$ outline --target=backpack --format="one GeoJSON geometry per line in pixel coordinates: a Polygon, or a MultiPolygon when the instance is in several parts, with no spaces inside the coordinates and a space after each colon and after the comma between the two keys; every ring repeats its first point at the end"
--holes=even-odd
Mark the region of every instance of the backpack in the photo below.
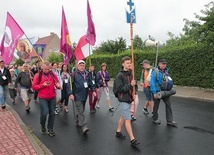
{"type": "MultiPolygon", "coordinates": [[[[114,80],[113,85],[113,92],[116,98],[118,98],[118,87],[116,85],[116,81],[115,83],[116,80],[114,80]]],[[[119,74],[123,76],[124,77],[122,73],[120,71],[118,75],[119,75],[119,74]]],[[[117,75],[116,75],[115,79],[116,79],[117,75]]]]}
{"type": "MultiPolygon", "coordinates": [[[[173,82],[172,79],[167,71],[166,71],[164,72],[163,73],[162,84],[160,85],[159,86],[161,90],[171,90],[173,86],[173,82]]],[[[158,80],[159,74],[159,69],[157,68],[155,69],[156,75],[156,80],[158,80]]]]}
{"type": "Polygon", "coordinates": [[[147,81],[145,82],[150,83],[151,77],[153,70],[155,70],[155,68],[154,67],[150,68],[150,69],[147,76],[145,77],[147,78],[144,78],[146,70],[143,70],[142,74],[143,76],[143,81],[147,81]]]}

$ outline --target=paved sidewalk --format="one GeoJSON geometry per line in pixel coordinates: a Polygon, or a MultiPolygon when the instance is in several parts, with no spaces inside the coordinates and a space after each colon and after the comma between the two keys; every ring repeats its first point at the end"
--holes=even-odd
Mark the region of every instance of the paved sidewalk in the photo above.
{"type": "Polygon", "coordinates": [[[39,155],[52,154],[46,147],[41,144],[37,138],[32,135],[18,115],[8,104],[5,110],[0,109],[0,155],[39,155]]]}
{"type": "MultiPolygon", "coordinates": [[[[48,155],[52,154],[30,131],[25,125],[22,121],[18,115],[11,107],[7,105],[6,110],[4,110],[0,109],[0,155],[43,155],[47,154],[48,155]]],[[[175,86],[176,92],[177,92],[175,96],[205,100],[208,100],[214,103],[214,90],[210,90],[199,88],[187,87],[183,87],[175,86]]],[[[109,86],[112,87],[113,85],[113,80],[109,81],[109,86]]],[[[142,91],[142,87],[140,85],[139,87],[139,91],[142,91]]]]}

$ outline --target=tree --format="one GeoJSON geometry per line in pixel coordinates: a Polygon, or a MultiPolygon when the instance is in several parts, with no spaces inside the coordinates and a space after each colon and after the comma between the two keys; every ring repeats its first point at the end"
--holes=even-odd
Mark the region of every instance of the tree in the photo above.
{"type": "Polygon", "coordinates": [[[22,59],[17,59],[14,64],[14,65],[21,66],[25,63],[24,62],[22,59]]]}
{"type": "Polygon", "coordinates": [[[55,62],[62,62],[63,60],[63,55],[61,54],[56,54],[53,52],[52,52],[48,59],[48,61],[52,63],[55,62]]]}
{"type": "Polygon", "coordinates": [[[133,42],[134,48],[134,49],[138,49],[142,50],[144,47],[144,45],[142,39],[137,35],[135,35],[134,38],[133,42]]]}
{"type": "Polygon", "coordinates": [[[101,42],[100,46],[96,47],[95,48],[93,52],[94,53],[98,54],[101,53],[103,54],[104,53],[117,54],[118,52],[122,52],[126,50],[126,39],[125,39],[122,37],[118,37],[117,39],[113,40],[106,40],[108,41],[101,42]]]}
{"type": "Polygon", "coordinates": [[[185,24],[182,30],[183,30],[184,34],[180,34],[179,36],[175,36],[170,32],[168,32],[168,34],[170,37],[171,38],[167,41],[167,45],[180,45],[199,44],[204,44],[213,45],[214,43],[214,3],[212,2],[208,3],[210,4],[205,5],[205,10],[201,10],[202,16],[195,14],[195,19],[196,17],[197,21],[191,21],[187,19],[184,19],[185,24]]]}

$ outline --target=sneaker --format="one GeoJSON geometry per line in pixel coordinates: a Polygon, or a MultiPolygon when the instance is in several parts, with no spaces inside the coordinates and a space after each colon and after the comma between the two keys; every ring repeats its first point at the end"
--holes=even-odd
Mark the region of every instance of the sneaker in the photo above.
{"type": "Polygon", "coordinates": [[[26,112],[29,113],[30,111],[30,107],[28,106],[26,106],[26,112]]]}
{"type": "Polygon", "coordinates": [[[149,113],[147,109],[148,108],[144,108],[142,109],[144,113],[144,114],[148,115],[149,113]]]}
{"type": "Polygon", "coordinates": [[[48,129],[47,134],[52,137],[55,136],[55,132],[53,130],[49,130],[48,129]]]}
{"type": "Polygon", "coordinates": [[[159,119],[155,119],[154,118],[153,123],[157,124],[161,124],[160,120],[159,119]]]}
{"type": "Polygon", "coordinates": [[[42,133],[46,133],[46,128],[41,126],[40,129],[40,130],[42,133]]]}
{"type": "Polygon", "coordinates": [[[131,121],[136,121],[136,117],[135,119],[134,115],[131,115],[131,121]]]}
{"type": "Polygon", "coordinates": [[[100,105],[98,104],[96,104],[96,108],[100,108],[100,105]]]}
{"type": "Polygon", "coordinates": [[[173,121],[171,122],[167,122],[167,125],[174,127],[177,127],[177,122],[173,121]]]}
{"type": "Polygon", "coordinates": [[[55,111],[55,115],[58,115],[59,113],[56,109],[55,111]]]}
{"type": "Polygon", "coordinates": [[[126,136],[124,135],[120,132],[116,132],[116,135],[114,135],[118,138],[123,139],[121,140],[126,140],[126,136]]]}
{"type": "Polygon", "coordinates": [[[131,141],[131,146],[133,146],[135,147],[141,144],[135,139],[134,139],[132,140],[131,141]]]}
{"type": "Polygon", "coordinates": [[[83,129],[83,134],[86,134],[89,130],[89,128],[85,127],[83,129]]]}
{"type": "Polygon", "coordinates": [[[110,106],[109,107],[109,111],[113,111],[114,107],[110,106]]]}
{"type": "Polygon", "coordinates": [[[96,112],[93,108],[91,111],[90,109],[90,114],[94,114],[96,112]]]}
{"type": "Polygon", "coordinates": [[[2,109],[5,109],[6,107],[6,105],[4,105],[3,104],[2,109]]]}

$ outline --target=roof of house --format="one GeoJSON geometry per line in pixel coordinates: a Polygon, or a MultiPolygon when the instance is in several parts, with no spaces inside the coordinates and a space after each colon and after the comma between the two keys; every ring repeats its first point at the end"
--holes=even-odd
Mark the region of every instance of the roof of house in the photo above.
{"type": "Polygon", "coordinates": [[[40,37],[36,43],[37,44],[48,44],[56,34],[52,32],[52,33],[49,34],[51,35],[41,38],[40,37]]]}
{"type": "MultiPolygon", "coordinates": [[[[34,44],[46,44],[50,43],[50,42],[53,38],[55,35],[58,35],[56,34],[52,32],[51,31],[50,35],[42,38],[38,38],[38,41],[34,44]]],[[[35,57],[36,55],[35,51],[34,53],[33,51],[31,54],[32,57],[35,57]]]]}

